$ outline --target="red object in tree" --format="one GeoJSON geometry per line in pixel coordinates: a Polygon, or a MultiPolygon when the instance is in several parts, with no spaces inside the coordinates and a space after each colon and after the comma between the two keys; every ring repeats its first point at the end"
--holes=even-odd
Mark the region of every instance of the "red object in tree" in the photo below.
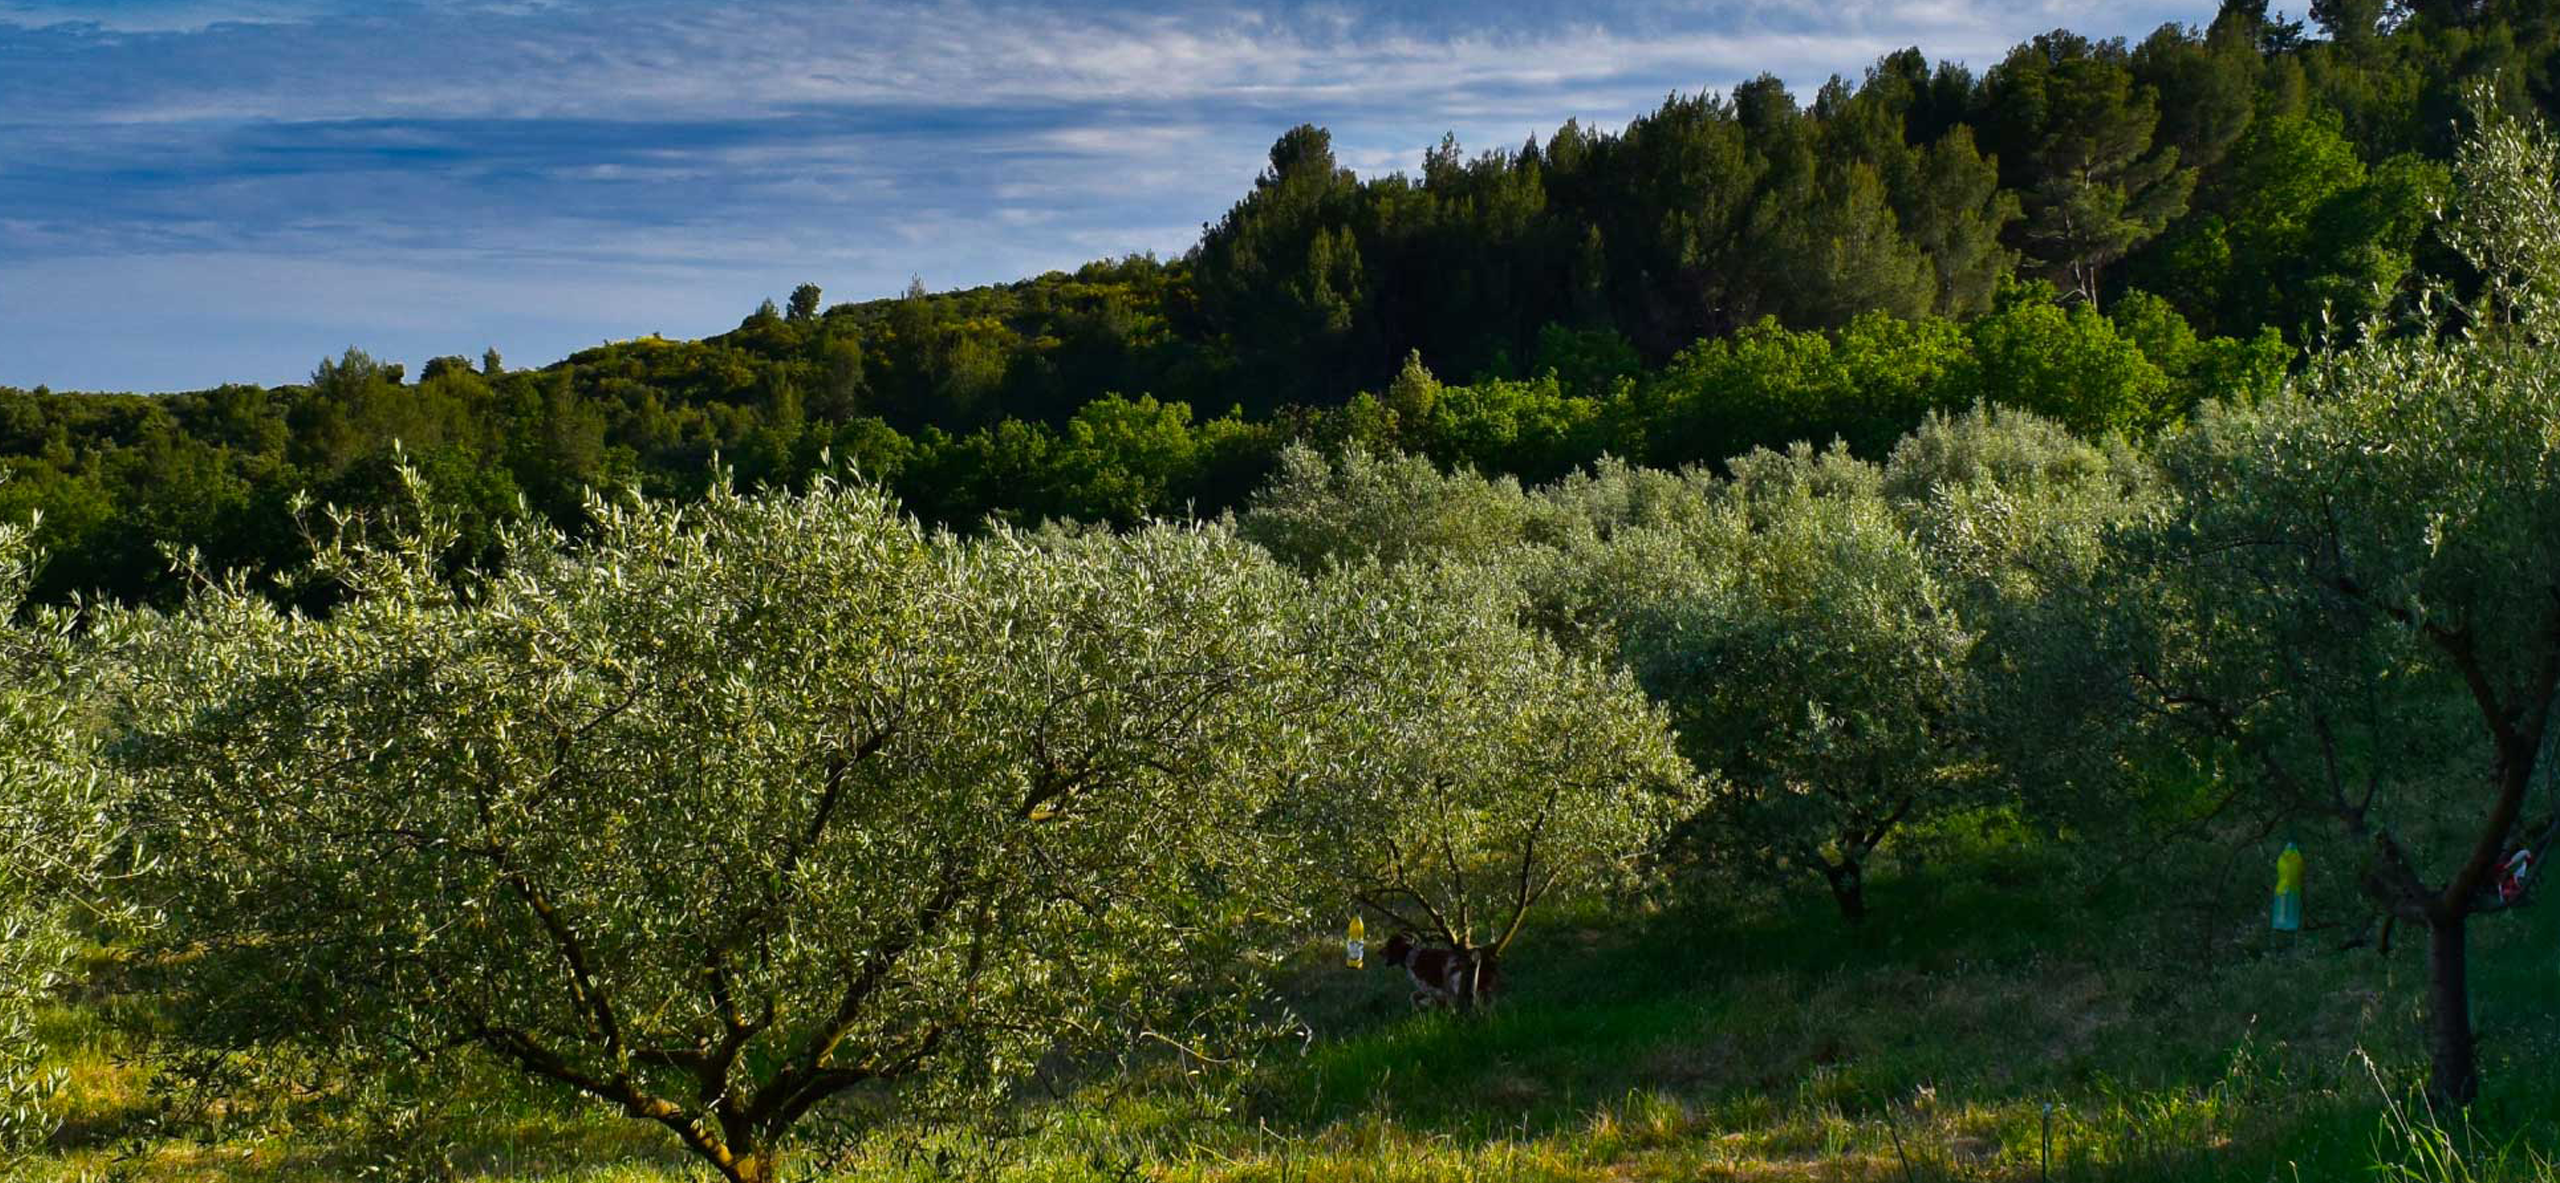
{"type": "Polygon", "coordinates": [[[2522,895],[2531,870],[2532,854],[2530,850],[2520,849],[2512,854],[2505,863],[2497,884],[2498,895],[2502,905],[2511,905],[2517,902],[2522,895]]]}

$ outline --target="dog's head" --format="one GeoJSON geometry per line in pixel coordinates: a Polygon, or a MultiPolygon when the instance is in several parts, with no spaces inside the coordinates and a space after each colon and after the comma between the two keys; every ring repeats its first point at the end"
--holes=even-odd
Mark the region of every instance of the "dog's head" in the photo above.
{"type": "Polygon", "coordinates": [[[1390,937],[1381,951],[1384,962],[1391,965],[1405,965],[1416,947],[1411,934],[1399,932],[1390,937]]]}

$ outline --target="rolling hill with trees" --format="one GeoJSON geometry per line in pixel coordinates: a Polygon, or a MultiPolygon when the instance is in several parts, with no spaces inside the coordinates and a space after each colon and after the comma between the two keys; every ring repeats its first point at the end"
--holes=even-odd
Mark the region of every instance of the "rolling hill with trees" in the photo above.
{"type": "Polygon", "coordinates": [[[911,1179],[2555,1179],[2553,921],[2535,905],[2560,831],[2560,164],[2545,86],[2560,30],[2538,5],[2323,3],[2320,38],[2249,3],[2132,45],[2048,34],[1976,76],[1902,53],[1802,104],[1766,79],[1502,153],[1433,152],[1419,177],[1353,178],[1313,127],[1283,134],[1260,181],[1188,256],[833,308],[808,284],[715,339],[623,341],[533,371],[450,356],[407,370],[349,349],[300,385],[149,396],[0,391],[0,1169],[36,1178],[911,1179]],[[1374,962],[1416,940],[1460,978],[1374,962]]]}
{"type": "Polygon", "coordinates": [[[2422,6],[2405,13],[2320,5],[2321,36],[2235,1],[2206,28],[2165,27],[2136,43],[2044,34],[1978,73],[1907,49],[1801,99],[1765,76],[1721,93],[1678,95],[1614,132],[1566,124],[1544,140],[1472,154],[1446,141],[1411,174],[1355,178],[1314,126],[1283,133],[1256,185],[1180,259],[1126,258],[993,287],[827,307],[814,284],[699,342],[642,337],[523,371],[495,356],[429,358],[414,370],[351,349],[296,386],[127,397],[0,389],[0,512],[43,511],[43,599],[85,590],[165,600],[174,588],[159,546],[196,547],[217,568],[271,569],[300,552],[285,507],[297,491],[346,507],[385,505],[395,440],[482,538],[520,511],[572,525],[590,485],[697,496],[717,455],[747,486],[801,487],[829,456],[887,484],[932,521],[1112,520],[1238,506],[1291,439],[1407,450],[1539,481],[1610,454],[1663,466],[1716,462],[1754,446],[1840,437],[1871,457],[1929,413],[1988,401],[2053,415],[2083,431],[2154,430],[2214,391],[2268,388],[2306,345],[2360,322],[2424,269],[2454,266],[2423,230],[2445,191],[2459,89],[2487,77],[2512,112],[2543,110],[2560,33],[2538,5],[2422,6]]]}

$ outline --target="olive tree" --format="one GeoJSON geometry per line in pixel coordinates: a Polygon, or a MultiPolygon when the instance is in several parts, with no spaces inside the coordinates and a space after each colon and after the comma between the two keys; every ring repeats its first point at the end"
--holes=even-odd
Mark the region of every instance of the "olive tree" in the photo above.
{"type": "Polygon", "coordinates": [[[1864,918],[1866,862],[1890,836],[1914,819],[1972,801],[1991,780],[1967,708],[1973,685],[1968,666],[1974,639],[1914,536],[1899,523],[1877,470],[1836,448],[1819,454],[1801,444],[1788,453],[1761,451],[1733,460],[1734,477],[1663,558],[1682,575],[1660,598],[1630,605],[1622,639],[1627,662],[1648,691],[1667,705],[1689,758],[1730,782],[1686,829],[1709,861],[1756,872],[1789,867],[1821,876],[1846,920],[1864,918]]]}
{"type": "Polygon", "coordinates": [[[1239,519],[1239,532],[1296,568],[1314,573],[1335,564],[1440,562],[1470,565],[1478,574],[1517,585],[1528,598],[1524,618],[1576,655],[1615,657],[1614,630],[1628,604],[1653,598],[1667,569],[1650,550],[1672,536],[1665,530],[1700,514],[1717,481],[1702,468],[1676,472],[1637,467],[1610,456],[1525,493],[1511,478],[1487,478],[1463,469],[1444,473],[1425,457],[1399,454],[1378,457],[1352,446],[1334,457],[1303,445],[1293,445],[1282,453],[1279,473],[1253,499],[1239,519]]]}
{"type": "Polygon", "coordinates": [[[1314,751],[1279,810],[1278,828],[1294,838],[1317,898],[1354,905],[1371,916],[1460,950],[1502,958],[1541,902],[1626,884],[1670,823],[1694,808],[1697,781],[1679,759],[1661,715],[1622,672],[1566,654],[1518,621],[1519,601],[1501,580],[1446,562],[1346,567],[1328,574],[1315,590],[1308,644],[1314,751]]]}
{"type": "Polygon", "coordinates": [[[666,1129],[729,1181],[772,1180],[797,1122],[848,1091],[882,1106],[997,1090],[1042,1057],[1170,1028],[1232,993],[1258,852],[1248,838],[1289,715],[1272,707],[1285,675],[1290,576],[1222,530],[1165,528],[1065,540],[929,538],[880,493],[823,482],[805,495],[749,499],[721,487],[694,507],[595,499],[583,541],[525,527],[506,536],[502,567],[455,585],[437,560],[451,533],[432,524],[405,540],[371,543],[355,530],[321,547],[318,569],[349,592],[324,620],[290,614],[237,586],[207,586],[145,648],[136,736],[124,746],[172,920],[163,952],[186,1035],[221,1047],[293,1039],[392,1050],[464,1049],[666,1129]]]}
{"type": "Polygon", "coordinates": [[[1517,482],[1508,477],[1488,479],[1465,469],[1446,473],[1424,456],[1405,454],[1378,456],[1352,444],[1333,457],[1300,442],[1282,450],[1278,471],[1253,497],[1238,522],[1242,534],[1292,565],[1311,572],[1330,564],[1375,559],[1390,564],[1440,555],[1480,556],[1517,543],[1530,507],[1517,482]]]}
{"type": "Polygon", "coordinates": [[[66,971],[76,944],[74,926],[87,911],[93,919],[120,910],[110,898],[108,873],[116,846],[112,786],[94,760],[97,728],[88,685],[110,643],[104,635],[74,640],[69,612],[27,610],[23,601],[37,562],[27,528],[0,522],[0,1158],[41,1138],[52,1126],[45,1101],[62,1083],[61,1072],[45,1068],[45,1050],[36,1037],[34,1015],[66,971]]]}
{"type": "Polygon", "coordinates": [[[2162,505],[2157,469],[2121,436],[2092,441],[2076,436],[2060,423],[2025,411],[1982,406],[1957,414],[1934,413],[1898,443],[1884,466],[1883,491],[1942,577],[1971,605],[2027,605],[2094,578],[2109,558],[2108,532],[2138,519],[2162,505]]]}
{"type": "Polygon", "coordinates": [[[2086,624],[2116,558],[2112,541],[2121,530],[2144,522],[2166,505],[2156,465],[2121,438],[2084,441],[2056,422],[2021,411],[1981,407],[1957,415],[1934,414],[1898,444],[1885,466],[1883,489],[1969,636],[1969,729],[1999,770],[2001,792],[2014,795],[2035,821],[2081,828],[2137,825],[2124,790],[2137,787],[2126,766],[2129,732],[2120,686],[2088,639],[2086,624]]]}
{"type": "Polygon", "coordinates": [[[2548,842],[2552,820],[2531,817],[2537,776],[2545,776],[2560,681],[2560,208],[2552,144],[2539,129],[2504,120],[2486,105],[2460,153],[2460,208],[2445,232],[2487,283],[2467,308],[2430,304],[2408,332],[2375,325],[2359,345],[2323,355],[2285,392],[2254,404],[2209,406],[2159,454],[2181,508],[2136,538],[2133,591],[2117,630],[2135,700],[2161,724],[2242,762],[2262,800],[2284,815],[2328,818],[2368,851],[2356,878],[2380,910],[2428,932],[2430,1087],[2439,1097],[2467,1103],[2479,1089],[2467,983],[2467,921],[2506,905],[2492,882],[2513,850],[2548,842]]]}

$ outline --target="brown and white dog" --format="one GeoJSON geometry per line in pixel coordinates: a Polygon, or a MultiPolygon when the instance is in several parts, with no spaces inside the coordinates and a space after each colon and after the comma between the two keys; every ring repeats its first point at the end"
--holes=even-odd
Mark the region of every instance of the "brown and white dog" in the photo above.
{"type": "Polygon", "coordinates": [[[1404,967],[1416,988],[1410,997],[1417,1010],[1435,1006],[1468,1011],[1497,994],[1501,974],[1489,951],[1461,950],[1443,946],[1419,947],[1409,933],[1399,933],[1391,937],[1381,952],[1386,963],[1404,967]]]}

